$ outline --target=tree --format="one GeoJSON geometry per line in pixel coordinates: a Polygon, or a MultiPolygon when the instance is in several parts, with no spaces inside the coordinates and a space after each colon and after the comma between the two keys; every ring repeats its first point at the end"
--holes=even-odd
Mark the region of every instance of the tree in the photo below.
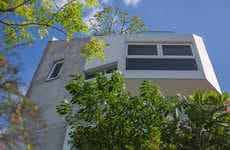
{"type": "MultiPolygon", "coordinates": [[[[126,34],[137,33],[142,32],[147,30],[141,18],[137,17],[133,17],[129,16],[126,12],[122,11],[119,7],[113,6],[115,7],[106,7],[102,10],[98,12],[93,16],[87,19],[87,22],[90,29],[92,35],[97,36],[103,36],[117,34],[126,34]]],[[[87,57],[89,61],[93,60],[95,56],[98,57],[103,60],[105,56],[104,55],[103,51],[102,50],[107,47],[106,46],[102,41],[94,37],[92,37],[89,43],[86,44],[82,49],[82,54],[87,57]]]]}
{"type": "Polygon", "coordinates": [[[126,34],[142,32],[147,30],[141,18],[137,17],[132,17],[128,15],[129,14],[123,11],[118,7],[115,6],[114,8],[110,7],[107,7],[102,10],[98,12],[92,17],[88,19],[88,22],[94,35],[102,35],[121,34],[126,34]]]}
{"type": "Polygon", "coordinates": [[[18,67],[5,62],[5,63],[0,65],[0,72],[1,70],[0,79],[0,146],[2,150],[7,149],[19,149],[21,145],[22,146],[27,148],[28,149],[32,149],[32,146],[30,140],[29,134],[27,130],[25,116],[26,113],[27,118],[29,118],[34,121],[36,121],[37,124],[42,125],[42,124],[39,120],[38,122],[39,112],[38,107],[34,104],[27,98],[22,93],[19,88],[21,83],[17,78],[18,78],[18,67]]]}
{"type": "Polygon", "coordinates": [[[219,94],[212,91],[208,93],[202,92],[198,92],[188,98],[179,96],[167,98],[162,95],[157,86],[153,85],[150,81],[144,81],[139,90],[140,95],[132,96],[125,91],[124,81],[122,75],[118,73],[113,73],[111,79],[99,74],[94,81],[85,81],[83,77],[79,75],[72,75],[73,80],[66,86],[66,90],[70,93],[71,99],[61,101],[57,108],[57,112],[64,117],[68,124],[73,130],[70,132],[71,142],[75,148],[84,149],[107,149],[111,150],[122,149],[140,149],[144,150],[149,149],[153,150],[160,149],[198,149],[202,150],[207,149],[229,149],[230,135],[229,131],[230,127],[230,119],[229,112],[226,111],[229,95],[227,94],[219,94]]]}
{"type": "Polygon", "coordinates": [[[30,44],[34,40],[36,36],[35,32],[37,32],[41,39],[48,35],[49,29],[53,29],[64,34],[66,36],[67,40],[71,39],[73,34],[77,32],[87,33],[90,31],[87,25],[83,20],[83,14],[82,12],[85,4],[89,7],[96,6],[99,4],[97,0],[85,0],[85,3],[83,3],[79,0],[67,0],[66,3],[60,3],[56,0],[0,0],[0,21],[1,29],[3,34],[1,38],[1,57],[3,57],[3,49],[9,50],[19,45],[24,44],[30,44]]]}
{"type": "Polygon", "coordinates": [[[160,93],[158,88],[149,82],[143,82],[143,83],[140,89],[140,96],[135,96],[133,97],[126,92],[124,86],[124,81],[122,75],[118,73],[113,73],[111,79],[107,79],[107,76],[98,75],[94,81],[85,81],[81,76],[77,75],[72,76],[73,80],[66,86],[66,88],[72,98],[68,101],[66,100],[61,102],[59,106],[57,106],[57,112],[64,117],[73,130],[70,135],[71,136],[73,145],[77,148],[84,149],[87,147],[89,149],[107,149],[111,150],[122,149],[159,149],[162,143],[161,139],[163,131],[168,127],[164,125],[170,120],[167,117],[172,107],[171,102],[166,100],[160,93]],[[78,108],[77,112],[73,111],[77,108],[78,108]]]}
{"type": "MultiPolygon", "coordinates": [[[[2,35],[1,34],[0,57],[0,97],[1,95],[0,104],[0,118],[1,122],[0,127],[0,143],[1,149],[15,149],[21,147],[29,149],[32,149],[32,147],[25,121],[25,114],[34,120],[38,118],[38,107],[28,100],[20,90],[20,84],[22,81],[18,80],[18,67],[12,61],[12,55],[8,56],[11,52],[12,49],[17,48],[22,45],[30,45],[33,40],[39,35],[41,39],[48,35],[49,30],[53,29],[64,34],[69,41],[75,32],[89,32],[89,29],[83,21],[83,14],[82,12],[85,5],[89,7],[98,5],[98,0],[85,0],[86,4],[82,3],[78,0],[69,0],[63,4],[58,4],[58,1],[48,0],[0,0],[0,28],[2,35]]],[[[86,54],[97,56],[100,50],[102,50],[105,46],[102,40],[98,39],[91,39],[88,45],[99,42],[96,53],[92,52],[86,54]]]]}
{"type": "Polygon", "coordinates": [[[188,149],[195,149],[199,150],[210,149],[230,149],[229,143],[230,141],[230,112],[226,110],[229,108],[229,100],[230,96],[227,93],[219,94],[213,91],[207,92],[198,91],[194,94],[190,96],[189,100],[182,101],[181,106],[180,104],[181,109],[180,114],[185,114],[184,116],[180,121],[178,125],[178,131],[174,135],[175,138],[180,145],[183,145],[183,148],[188,149]]]}

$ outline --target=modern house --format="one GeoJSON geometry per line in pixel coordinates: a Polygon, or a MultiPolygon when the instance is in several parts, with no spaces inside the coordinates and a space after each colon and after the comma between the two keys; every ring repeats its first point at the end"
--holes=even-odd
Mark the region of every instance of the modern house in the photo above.
{"type": "Polygon", "coordinates": [[[106,60],[102,61],[96,58],[90,64],[86,58],[81,55],[81,47],[90,39],[84,38],[74,39],[68,42],[64,40],[53,40],[49,42],[45,50],[27,93],[30,99],[34,101],[41,108],[41,118],[46,124],[48,129],[46,133],[36,128],[36,125],[31,124],[30,126],[33,132],[33,138],[38,149],[45,150],[56,150],[67,149],[68,145],[65,139],[66,131],[66,126],[65,122],[56,112],[55,108],[58,104],[60,100],[68,99],[68,94],[65,90],[64,87],[69,80],[69,75],[79,73],[84,74],[86,79],[93,78],[97,72],[100,72],[108,74],[115,70],[122,72],[125,79],[126,88],[130,93],[135,95],[140,84],[144,80],[150,80],[154,83],[160,86],[162,93],[167,96],[175,95],[179,93],[183,95],[188,95],[198,90],[214,90],[221,93],[221,91],[204,44],[202,38],[194,34],[154,33],[149,34],[143,33],[138,34],[102,36],[97,38],[102,38],[109,47],[104,50],[106,60]]]}

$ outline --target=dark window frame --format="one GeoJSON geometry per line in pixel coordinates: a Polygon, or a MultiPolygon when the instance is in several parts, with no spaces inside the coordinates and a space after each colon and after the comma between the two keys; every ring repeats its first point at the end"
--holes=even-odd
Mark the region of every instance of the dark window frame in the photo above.
{"type": "Polygon", "coordinates": [[[162,71],[193,71],[198,70],[198,67],[196,62],[195,59],[192,58],[188,59],[164,58],[166,59],[156,58],[147,58],[149,59],[143,58],[127,58],[126,61],[126,70],[150,70],[157,71],[155,70],[162,71]]]}
{"type": "Polygon", "coordinates": [[[193,47],[189,44],[161,44],[162,54],[164,56],[178,56],[183,57],[194,56],[192,48],[193,47]],[[176,49],[179,49],[184,50],[182,51],[176,51],[176,49]],[[170,52],[170,47],[169,49],[170,45],[172,47],[171,50],[170,52]],[[180,49],[183,48],[184,47],[186,49],[180,49]],[[165,49],[163,48],[166,47],[165,49]]]}
{"type": "Polygon", "coordinates": [[[127,47],[127,55],[132,56],[158,56],[157,44],[143,44],[139,43],[141,44],[128,44],[127,47]],[[142,52],[144,53],[141,53],[142,52]]]}
{"type": "Polygon", "coordinates": [[[54,61],[51,68],[46,80],[49,81],[47,80],[52,80],[58,78],[59,77],[61,72],[62,72],[64,61],[64,59],[59,59],[61,60],[54,61]],[[59,72],[55,73],[54,72],[55,70],[58,65],[60,65],[61,63],[60,69],[59,67],[57,71],[59,72]]]}
{"type": "Polygon", "coordinates": [[[112,63],[100,66],[90,69],[89,69],[85,71],[84,72],[85,80],[89,80],[95,78],[95,77],[98,73],[107,74],[105,75],[110,74],[114,71],[117,71],[118,69],[118,64],[119,63],[115,62],[113,63],[112,63]]]}
{"type": "MultiPolygon", "coordinates": [[[[160,43],[154,42],[150,43],[146,43],[146,45],[156,45],[157,51],[157,55],[129,55],[128,50],[128,46],[131,45],[145,45],[145,43],[134,43],[130,42],[132,43],[127,43],[126,53],[125,64],[125,70],[128,71],[141,71],[139,70],[146,71],[198,71],[199,69],[199,63],[197,63],[197,60],[194,53],[192,43],[186,43],[180,42],[182,43],[175,42],[177,43],[158,42],[160,43]],[[127,60],[130,59],[157,59],[155,60],[160,59],[165,60],[165,65],[167,61],[167,60],[172,62],[172,64],[180,64],[180,63],[182,60],[180,59],[184,59],[185,63],[188,65],[186,70],[186,67],[187,66],[177,66],[179,67],[173,66],[168,66],[168,68],[174,68],[176,69],[146,69],[142,68],[136,69],[128,69],[127,66],[128,64],[127,60]],[[163,45],[168,45],[183,46],[188,47],[189,45],[190,51],[190,55],[164,55],[163,50],[163,45]],[[185,68],[185,69],[181,69],[181,68],[185,68]],[[177,63],[178,61],[179,63],[177,63]],[[192,66],[189,66],[190,65],[192,66]]],[[[163,66],[165,67],[167,68],[167,66],[163,66]]],[[[170,64],[169,62],[168,64],[170,64]]]]}

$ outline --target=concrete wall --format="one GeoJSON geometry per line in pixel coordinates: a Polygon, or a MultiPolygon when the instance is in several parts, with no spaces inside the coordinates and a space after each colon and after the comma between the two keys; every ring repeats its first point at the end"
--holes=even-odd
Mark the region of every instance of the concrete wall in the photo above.
{"type": "Polygon", "coordinates": [[[32,134],[35,144],[39,150],[61,150],[64,141],[65,129],[65,121],[57,114],[55,109],[59,102],[64,99],[68,97],[67,93],[64,87],[69,80],[70,80],[69,75],[71,74],[82,73],[84,69],[85,59],[80,52],[80,48],[89,40],[85,39],[76,39],[69,42],[63,41],[50,41],[47,46],[45,50],[44,54],[37,69],[31,84],[27,93],[30,99],[36,103],[39,107],[41,112],[41,120],[46,124],[48,132],[44,132],[35,127],[35,125],[29,125],[32,130],[32,134]],[[60,74],[57,79],[47,80],[47,77],[51,69],[54,62],[61,59],[64,59],[64,63],[60,74]]]}

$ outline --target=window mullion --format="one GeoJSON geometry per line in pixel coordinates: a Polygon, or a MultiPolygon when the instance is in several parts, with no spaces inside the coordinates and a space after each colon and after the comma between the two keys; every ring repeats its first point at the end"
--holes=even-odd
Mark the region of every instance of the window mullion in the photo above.
{"type": "Polygon", "coordinates": [[[161,44],[157,44],[157,50],[158,56],[161,56],[159,57],[163,56],[162,44],[161,46],[161,44]]]}

